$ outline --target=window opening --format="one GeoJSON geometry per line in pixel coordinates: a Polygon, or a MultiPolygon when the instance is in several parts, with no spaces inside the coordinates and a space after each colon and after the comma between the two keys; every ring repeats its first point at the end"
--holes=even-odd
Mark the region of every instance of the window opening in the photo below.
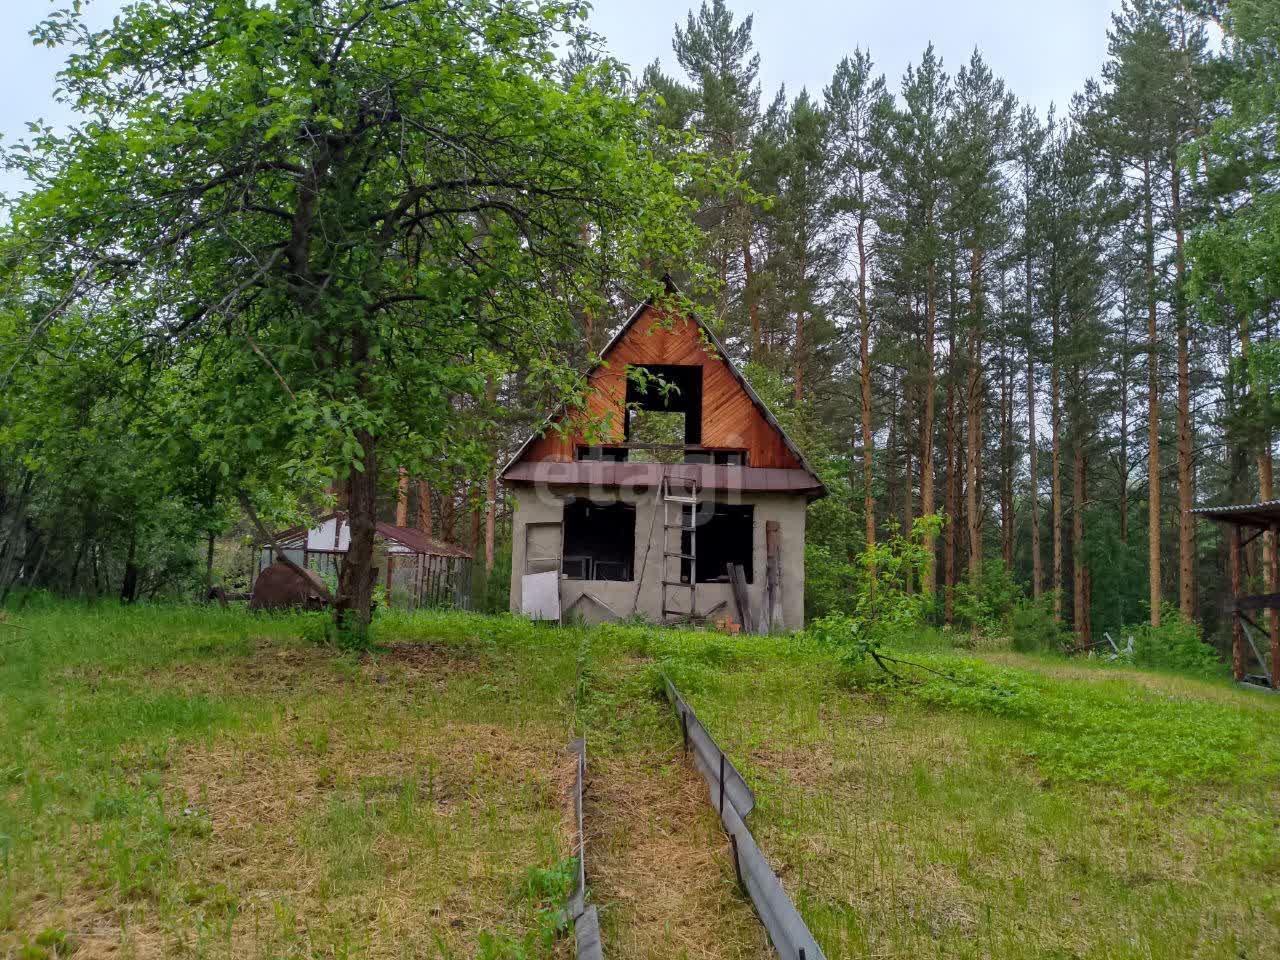
{"type": "Polygon", "coordinates": [[[561,572],[570,579],[620,581],[631,581],[635,554],[636,509],[634,505],[620,502],[595,503],[589,500],[576,498],[566,501],[564,508],[564,550],[561,572]]]}
{"type": "MultiPolygon", "coordinates": [[[[696,558],[697,583],[729,583],[728,565],[732,563],[742,565],[746,583],[753,583],[754,511],[753,505],[703,504],[696,518],[697,553],[696,558]]],[[[681,534],[683,552],[688,554],[692,545],[689,532],[681,534]]],[[[682,581],[689,582],[691,562],[685,559],[682,563],[682,581]]],[[[693,523],[692,507],[685,507],[683,523],[687,527],[693,523]]]]}
{"type": "MultiPolygon", "coordinates": [[[[702,403],[703,369],[701,365],[636,365],[628,367],[625,403],[624,439],[628,442],[654,442],[635,438],[633,434],[637,414],[641,412],[680,414],[683,419],[683,430],[676,442],[683,445],[700,445],[702,436],[702,403]]],[[[648,429],[644,418],[640,418],[639,430],[648,429]]]]}

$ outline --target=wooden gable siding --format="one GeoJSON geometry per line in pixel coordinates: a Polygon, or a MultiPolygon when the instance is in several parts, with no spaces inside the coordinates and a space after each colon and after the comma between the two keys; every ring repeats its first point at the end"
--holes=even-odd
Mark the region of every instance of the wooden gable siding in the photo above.
{"type": "MultiPolygon", "coordinates": [[[[604,358],[606,362],[590,375],[586,422],[595,423],[602,432],[592,439],[601,443],[622,443],[624,428],[623,410],[626,391],[626,366],[631,365],[699,365],[703,367],[702,446],[747,450],[749,466],[791,469],[804,469],[782,439],[781,434],[768,423],[723,359],[708,352],[694,322],[681,318],[658,325],[660,315],[653,307],[647,308],[604,358]]],[[[522,459],[528,461],[573,461],[577,445],[588,441],[582,430],[571,433],[549,429],[545,435],[534,439],[522,459]]]]}

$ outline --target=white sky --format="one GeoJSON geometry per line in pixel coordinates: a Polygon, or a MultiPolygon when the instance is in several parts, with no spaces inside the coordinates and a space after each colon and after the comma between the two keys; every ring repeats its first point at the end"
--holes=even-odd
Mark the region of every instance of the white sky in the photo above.
{"type": "MultiPolygon", "coordinates": [[[[893,90],[905,69],[932,39],[951,73],[967,60],[975,45],[1017,96],[1043,113],[1052,101],[1062,108],[1087,77],[1097,74],[1105,56],[1109,12],[1119,7],[1119,0],[984,0],[730,0],[730,6],[739,16],[754,15],[754,40],[761,57],[761,77],[766,104],[783,82],[793,96],[802,86],[819,95],[840,58],[857,46],[869,49],[893,90]]],[[[33,47],[27,31],[50,9],[66,5],[70,0],[0,0],[0,125],[0,144],[25,136],[27,121],[40,118],[61,126],[71,118],[67,110],[54,100],[55,75],[66,52],[33,47]]],[[[694,0],[597,0],[592,23],[614,54],[638,71],[658,57],[668,72],[677,73],[670,45],[676,21],[683,22],[694,0]]],[[[123,5],[124,0],[87,0],[89,22],[104,26],[123,5]]],[[[0,171],[0,192],[21,189],[21,180],[0,171]]]]}

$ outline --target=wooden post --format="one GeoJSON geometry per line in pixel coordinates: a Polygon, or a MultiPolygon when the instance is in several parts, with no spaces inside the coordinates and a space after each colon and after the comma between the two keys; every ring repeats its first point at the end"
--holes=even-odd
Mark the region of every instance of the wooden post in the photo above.
{"type": "Polygon", "coordinates": [[[1232,639],[1232,670],[1234,679],[1238,682],[1244,678],[1244,640],[1243,627],[1237,606],[1242,588],[1242,573],[1241,568],[1242,552],[1240,526],[1232,524],[1230,530],[1230,564],[1232,639]]]}
{"type": "Polygon", "coordinates": [[[766,630],[771,632],[784,626],[782,587],[780,528],[779,521],[766,521],[766,630]]]}

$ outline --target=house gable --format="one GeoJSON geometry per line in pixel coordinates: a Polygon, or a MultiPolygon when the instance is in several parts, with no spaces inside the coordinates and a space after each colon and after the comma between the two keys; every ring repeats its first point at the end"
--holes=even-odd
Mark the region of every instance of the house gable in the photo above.
{"type": "MultiPolygon", "coordinates": [[[[591,373],[582,430],[548,428],[542,436],[533,437],[512,462],[572,462],[578,446],[586,444],[616,444],[624,442],[624,415],[628,366],[697,366],[702,368],[701,413],[701,445],[706,448],[745,450],[750,467],[812,471],[709,332],[692,318],[668,314],[651,302],[642,305],[605,350],[601,363],[591,373]]],[[[559,414],[552,422],[562,422],[565,414],[559,414]]]]}

